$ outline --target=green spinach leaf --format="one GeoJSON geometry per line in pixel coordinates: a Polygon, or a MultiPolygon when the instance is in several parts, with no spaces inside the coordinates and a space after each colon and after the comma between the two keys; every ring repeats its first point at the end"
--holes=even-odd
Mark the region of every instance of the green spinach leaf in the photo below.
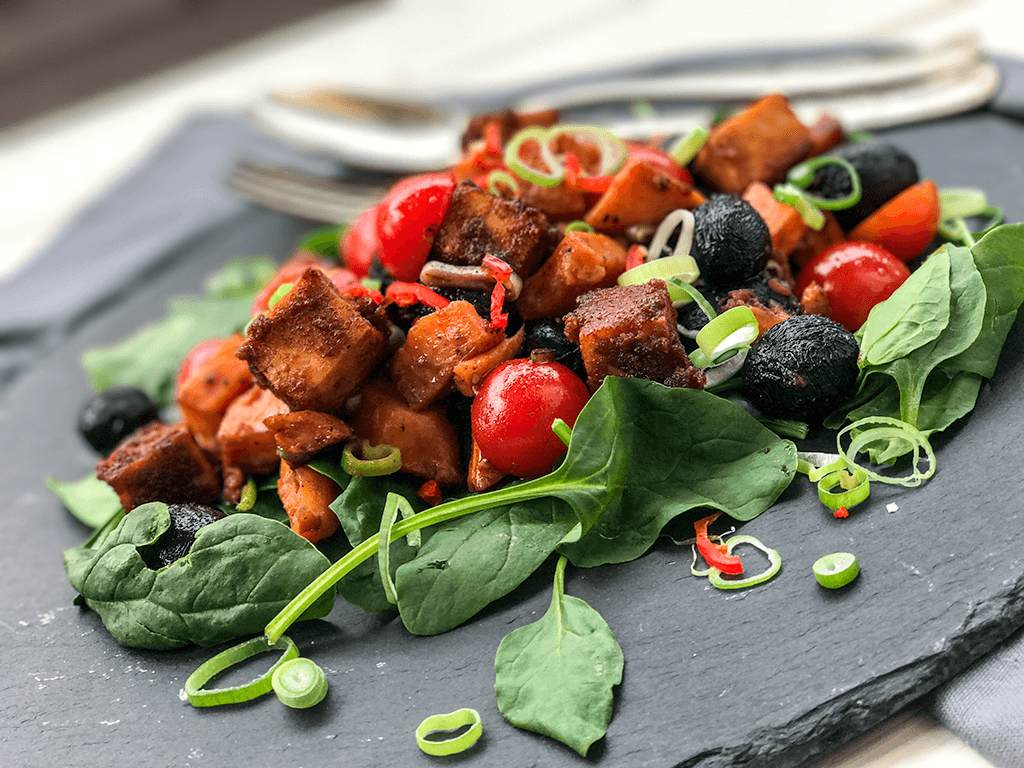
{"type": "Polygon", "coordinates": [[[623,653],[608,625],[599,614],[584,601],[564,594],[565,558],[560,558],[556,570],[552,599],[549,609],[539,621],[515,630],[500,641],[495,660],[497,704],[504,717],[516,726],[552,737],[566,744],[584,756],[594,742],[603,737],[612,716],[613,687],[621,683],[624,665],[623,653]]]}
{"type": "MultiPolygon", "coordinates": [[[[261,632],[267,622],[331,563],[311,544],[282,524],[250,514],[233,514],[201,529],[189,554],[164,568],[153,570],[146,565],[138,549],[154,543],[171,527],[167,505],[154,501],[132,510],[111,533],[92,547],[80,547],[65,551],[64,562],[69,583],[79,592],[86,605],[97,612],[110,633],[124,645],[158,649],[182,647],[191,643],[206,646],[261,632]]],[[[331,612],[334,594],[331,590],[322,594],[301,618],[320,618],[331,612]]]]}
{"type": "Polygon", "coordinates": [[[97,477],[94,471],[77,481],[59,481],[53,478],[47,478],[44,483],[55,494],[74,517],[92,529],[96,529],[103,525],[122,507],[116,494],[108,484],[97,477]]]}

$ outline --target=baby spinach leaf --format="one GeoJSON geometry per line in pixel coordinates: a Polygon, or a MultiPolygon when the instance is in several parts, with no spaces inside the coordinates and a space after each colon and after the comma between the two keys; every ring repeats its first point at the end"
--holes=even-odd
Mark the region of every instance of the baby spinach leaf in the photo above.
{"type": "Polygon", "coordinates": [[[452,629],[516,587],[539,567],[577,523],[576,514],[563,502],[550,497],[529,502],[496,507],[441,524],[432,530],[416,556],[397,570],[399,608],[405,628],[416,634],[436,634],[452,629]]]}
{"type": "Polygon", "coordinates": [[[612,715],[613,687],[621,683],[624,665],[623,653],[610,629],[601,616],[584,601],[564,594],[565,558],[560,558],[556,570],[552,599],[549,609],[539,621],[515,630],[500,641],[495,660],[495,689],[499,710],[513,725],[555,738],[585,756],[591,745],[604,736],[612,715]]]}
{"type": "Polygon", "coordinates": [[[251,317],[252,302],[262,286],[268,273],[266,266],[273,266],[273,261],[267,257],[247,257],[239,262],[231,262],[209,278],[207,292],[203,296],[180,297],[170,302],[165,317],[115,344],[85,351],[80,359],[94,391],[103,391],[117,385],[134,386],[145,391],[160,408],[170,405],[173,398],[173,382],[180,363],[193,347],[211,338],[224,337],[243,330],[251,317]]]}
{"type": "Polygon", "coordinates": [[[951,297],[949,279],[949,255],[941,253],[929,259],[904,282],[889,298],[872,309],[864,325],[858,332],[861,354],[861,365],[877,365],[895,360],[936,339],[949,323],[951,297]]]}
{"type": "MultiPolygon", "coordinates": [[[[109,632],[124,645],[160,649],[176,648],[193,643],[206,646],[261,632],[267,621],[330,565],[327,559],[311,544],[282,524],[253,515],[238,513],[201,528],[188,555],[157,571],[147,567],[138,549],[153,543],[171,527],[167,505],[155,501],[132,510],[110,534],[92,548],[78,547],[64,553],[66,577],[87,605],[98,613],[109,632]]],[[[332,610],[334,590],[323,594],[301,618],[320,618],[332,610]]]]}
{"type": "Polygon", "coordinates": [[[120,501],[111,487],[96,476],[94,471],[77,481],[59,481],[53,478],[47,478],[44,483],[60,500],[72,515],[90,528],[95,529],[107,522],[121,507],[120,501]]]}
{"type": "Polygon", "coordinates": [[[718,508],[740,522],[752,519],[771,506],[793,478],[797,462],[795,444],[772,433],[737,404],[702,391],[667,387],[647,380],[607,378],[605,382],[614,404],[612,418],[628,460],[622,492],[579,542],[559,547],[576,566],[589,566],[633,560],[648,550],[670,519],[698,507],[718,508]]]}

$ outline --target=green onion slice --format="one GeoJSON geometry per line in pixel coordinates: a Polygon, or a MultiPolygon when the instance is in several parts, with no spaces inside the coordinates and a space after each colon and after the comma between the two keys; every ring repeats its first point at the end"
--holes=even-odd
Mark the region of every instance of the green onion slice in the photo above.
{"type": "Polygon", "coordinates": [[[568,447],[571,439],[572,429],[567,422],[560,418],[555,418],[552,423],[551,428],[553,433],[568,447]]]}
{"type": "Polygon", "coordinates": [[[701,127],[697,127],[691,131],[679,140],[669,149],[668,154],[674,159],[682,165],[688,165],[702,148],[709,135],[709,131],[705,128],[701,127]]]}
{"type": "Polygon", "coordinates": [[[798,460],[797,471],[807,474],[810,481],[816,483],[823,477],[832,472],[847,468],[847,463],[841,456],[834,454],[819,454],[798,452],[798,460]]]}
{"type": "Polygon", "coordinates": [[[566,233],[574,231],[578,231],[591,233],[595,232],[594,228],[586,222],[581,220],[575,220],[565,226],[564,231],[566,233]]]}
{"type": "Polygon", "coordinates": [[[838,589],[850,583],[858,576],[860,569],[858,560],[854,554],[845,552],[837,552],[820,557],[813,565],[812,569],[818,583],[824,587],[831,589],[838,589]]]}
{"type": "Polygon", "coordinates": [[[415,731],[417,743],[423,752],[436,756],[447,756],[462,752],[473,746],[482,734],[482,721],[479,712],[470,708],[463,708],[451,713],[433,715],[423,720],[415,731]],[[464,732],[446,739],[439,740],[428,738],[433,733],[443,731],[453,731],[466,727],[464,732]]]}
{"type": "Polygon", "coordinates": [[[492,195],[501,196],[501,186],[503,185],[511,190],[514,195],[519,195],[519,186],[514,176],[507,171],[500,169],[496,169],[491,171],[487,177],[487,182],[488,190],[492,195]]]}
{"type": "Polygon", "coordinates": [[[969,188],[947,188],[939,190],[940,210],[940,218],[944,221],[983,215],[989,206],[986,194],[982,190],[969,188]]]}
{"type": "MultiPolygon", "coordinates": [[[[399,604],[395,585],[390,573],[390,547],[391,533],[400,512],[404,521],[415,515],[415,511],[408,500],[400,494],[388,492],[378,535],[377,559],[383,588],[387,600],[394,605],[399,604]]],[[[409,533],[408,540],[409,546],[419,546],[421,541],[420,530],[409,533]]]]}
{"type": "Polygon", "coordinates": [[[848,509],[866,500],[870,494],[870,483],[866,474],[856,467],[851,474],[847,468],[832,471],[822,477],[817,483],[819,499],[825,506],[834,511],[842,507],[848,509]]]}
{"type": "Polygon", "coordinates": [[[671,256],[688,255],[691,250],[695,226],[695,219],[693,213],[686,209],[676,209],[670,213],[661,221],[648,246],[649,260],[660,260],[661,254],[671,235],[678,228],[679,234],[671,256]]]}
{"type": "MultiPolygon", "coordinates": [[[[550,152],[550,144],[561,135],[571,135],[583,141],[590,141],[598,147],[600,159],[599,167],[595,175],[597,177],[612,175],[622,168],[627,158],[628,151],[624,141],[610,130],[601,126],[578,124],[555,125],[547,131],[545,142],[550,152]]],[[[560,157],[555,155],[556,160],[560,157]]]]}
{"type": "Polygon", "coordinates": [[[862,194],[862,186],[859,174],[853,166],[846,160],[837,156],[822,155],[800,163],[791,168],[787,176],[787,182],[804,191],[813,184],[816,170],[829,165],[838,165],[844,168],[850,177],[851,187],[851,192],[843,198],[833,199],[826,198],[804,192],[804,196],[819,209],[826,210],[839,210],[852,207],[860,201],[862,194]]]}
{"type": "Polygon", "coordinates": [[[858,470],[870,479],[889,484],[901,485],[907,487],[916,487],[933,476],[936,470],[936,457],[926,435],[907,423],[894,418],[882,416],[870,416],[852,423],[837,433],[837,449],[850,468],[858,470]],[[901,441],[912,448],[912,474],[904,477],[896,477],[880,474],[856,462],[855,458],[858,453],[864,452],[873,444],[880,442],[890,445],[892,441],[901,441]],[[844,449],[842,444],[844,436],[853,433],[849,446],[844,449]],[[923,458],[928,462],[923,472],[918,466],[923,458]],[[873,423],[881,426],[869,427],[873,423]]]}
{"type": "Polygon", "coordinates": [[[282,635],[271,645],[264,636],[254,638],[234,646],[218,654],[204,663],[192,673],[186,681],[184,689],[191,704],[196,707],[203,707],[245,702],[271,692],[273,675],[282,664],[300,655],[295,644],[288,636],[282,635]],[[282,651],[282,655],[265,674],[243,685],[214,689],[204,689],[205,685],[215,676],[235,665],[258,654],[277,650],[282,651]]]}
{"type": "Polygon", "coordinates": [[[714,361],[726,353],[749,347],[758,337],[759,329],[758,320],[749,306],[736,306],[709,321],[697,334],[696,340],[700,349],[708,359],[714,361]]]}
{"type": "Polygon", "coordinates": [[[646,262],[624,272],[617,278],[617,284],[622,285],[639,285],[647,283],[650,279],[661,279],[667,281],[673,277],[687,283],[692,283],[699,274],[699,269],[694,259],[688,255],[679,255],[661,258],[646,262]]]}
{"type": "Polygon", "coordinates": [[[399,448],[385,444],[373,446],[364,441],[362,447],[362,458],[356,457],[351,446],[345,446],[341,461],[342,469],[347,473],[356,477],[379,476],[391,474],[401,469],[401,452],[399,448]]]}
{"type": "Polygon", "coordinates": [[[248,512],[253,508],[257,499],[257,488],[255,479],[251,477],[246,480],[242,488],[239,501],[236,506],[236,511],[241,512],[248,512]]]}
{"type": "Polygon", "coordinates": [[[776,200],[795,208],[807,225],[817,231],[822,230],[825,224],[824,214],[815,205],[802,190],[791,184],[779,184],[774,187],[773,196],[776,200]]]}
{"type": "Polygon", "coordinates": [[[689,282],[674,276],[665,281],[672,303],[678,307],[691,301],[695,301],[710,321],[717,317],[717,313],[704,296],[689,282]]]}
{"type": "Polygon", "coordinates": [[[725,577],[719,569],[713,568],[709,569],[708,577],[711,584],[720,589],[738,589],[750,587],[766,582],[775,576],[781,568],[782,560],[778,552],[774,549],[767,547],[756,538],[750,535],[738,534],[729,538],[726,542],[726,554],[731,556],[736,546],[743,544],[754,546],[769,557],[769,567],[760,573],[739,579],[725,577]]]}
{"type": "Polygon", "coordinates": [[[548,146],[548,129],[538,126],[529,126],[518,131],[510,140],[506,146],[504,157],[505,165],[518,177],[528,182],[541,186],[557,186],[564,177],[564,169],[551,152],[548,146]],[[539,146],[542,160],[549,170],[545,171],[527,166],[520,157],[520,148],[528,141],[536,141],[539,146]]]}
{"type": "Polygon", "coordinates": [[[310,659],[299,657],[284,662],[274,670],[271,680],[273,690],[281,701],[288,707],[299,709],[309,708],[319,703],[326,696],[328,685],[323,669],[310,659]]]}
{"type": "Polygon", "coordinates": [[[271,309],[294,287],[294,283],[290,282],[286,282],[281,284],[273,293],[268,300],[267,305],[267,310],[271,309]]]}

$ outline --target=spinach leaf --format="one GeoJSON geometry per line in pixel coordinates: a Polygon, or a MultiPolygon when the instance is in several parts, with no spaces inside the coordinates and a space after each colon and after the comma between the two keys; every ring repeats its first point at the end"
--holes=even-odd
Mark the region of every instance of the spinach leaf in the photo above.
{"type": "Polygon", "coordinates": [[[397,586],[401,616],[406,629],[416,634],[437,634],[454,628],[494,601],[510,592],[538,568],[577,524],[576,514],[564,503],[552,497],[525,503],[499,506],[442,524],[433,529],[415,557],[397,570],[397,586]]]}
{"type": "Polygon", "coordinates": [[[243,330],[250,319],[252,302],[273,269],[273,261],[267,257],[247,257],[230,262],[208,279],[206,295],[198,297],[180,297],[170,302],[166,316],[118,343],[85,351],[80,359],[94,391],[103,391],[117,385],[134,386],[146,392],[160,408],[170,405],[173,399],[173,383],[179,365],[191,349],[202,342],[215,337],[224,337],[243,330]]]}
{"type": "Polygon", "coordinates": [[[92,529],[98,528],[108,521],[121,507],[120,501],[111,487],[92,472],[77,481],[59,481],[53,478],[47,478],[44,483],[55,494],[74,517],[92,529]]]}
{"type": "MultiPolygon", "coordinates": [[[[64,552],[64,565],[69,582],[79,592],[86,605],[97,612],[110,633],[124,645],[160,649],[181,647],[192,643],[207,646],[263,631],[266,622],[330,565],[327,559],[311,544],[282,524],[240,512],[201,528],[188,555],[157,571],[147,567],[138,549],[153,543],[171,527],[167,505],[155,501],[132,510],[111,533],[92,547],[79,547],[64,552]]],[[[320,618],[331,612],[334,590],[323,593],[301,618],[320,618]]]]}
{"type": "Polygon", "coordinates": [[[629,561],[642,555],[654,543],[665,524],[678,515],[699,507],[715,507],[741,522],[752,519],[771,506],[793,478],[797,462],[795,444],[772,433],[737,404],[702,391],[667,387],[646,380],[607,378],[605,383],[611,399],[608,416],[625,448],[627,463],[623,491],[578,543],[564,544],[560,549],[577,567],[629,561]]]}
{"type": "Polygon", "coordinates": [[[889,299],[875,306],[857,335],[860,340],[861,365],[876,365],[893,361],[934,340],[949,325],[951,293],[949,278],[949,255],[940,253],[929,259],[905,281],[889,299]]]}
{"type": "Polygon", "coordinates": [[[500,641],[495,660],[497,704],[504,717],[516,726],[555,738],[585,756],[591,745],[605,734],[612,715],[613,687],[621,683],[624,665],[623,653],[607,623],[585,601],[564,594],[565,558],[560,558],[556,570],[552,599],[549,609],[539,621],[515,630],[500,641]]]}

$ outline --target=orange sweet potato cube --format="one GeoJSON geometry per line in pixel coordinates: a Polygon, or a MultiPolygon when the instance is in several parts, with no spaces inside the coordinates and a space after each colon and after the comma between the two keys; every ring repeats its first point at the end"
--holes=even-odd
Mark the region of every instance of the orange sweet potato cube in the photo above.
{"type": "Polygon", "coordinates": [[[768,226],[771,237],[773,252],[780,257],[788,257],[804,237],[808,230],[808,226],[797,210],[791,206],[776,200],[771,188],[762,182],[756,181],[751,183],[741,196],[757,211],[768,226]]]}
{"type": "Polygon", "coordinates": [[[692,186],[681,181],[667,172],[644,161],[629,160],[615,175],[610,186],[583,219],[597,231],[615,234],[625,231],[628,227],[639,224],[656,224],[673,211],[680,208],[693,209],[705,201],[705,197],[692,186]]]}
{"type": "Polygon", "coordinates": [[[183,420],[201,447],[215,455],[219,452],[217,434],[220,423],[230,403],[253,384],[253,378],[247,366],[234,355],[244,339],[240,333],[225,339],[215,353],[202,361],[193,373],[179,385],[176,394],[176,401],[181,411],[183,420]]]}
{"type": "Polygon", "coordinates": [[[262,421],[267,417],[288,412],[288,406],[268,390],[254,386],[233,401],[222,419],[217,435],[221,450],[221,458],[223,467],[236,467],[247,475],[261,475],[270,474],[278,468],[279,463],[274,436],[262,421]]]}
{"type": "Polygon", "coordinates": [[[277,485],[278,494],[289,520],[291,529],[299,535],[314,543],[330,536],[337,530],[340,524],[330,505],[342,491],[335,482],[326,476],[307,466],[293,466],[285,460],[280,461],[280,473],[277,485]]]}

